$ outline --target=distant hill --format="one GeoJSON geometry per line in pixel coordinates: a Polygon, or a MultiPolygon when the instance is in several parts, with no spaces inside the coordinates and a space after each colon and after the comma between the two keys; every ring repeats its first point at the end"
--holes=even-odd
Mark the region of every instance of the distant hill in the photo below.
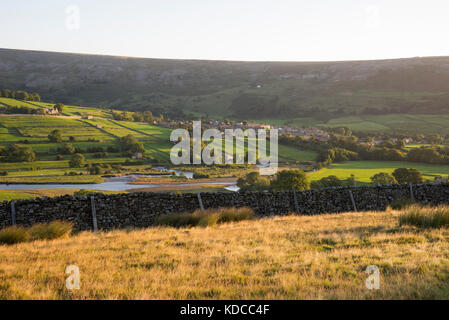
{"type": "Polygon", "coordinates": [[[312,118],[326,121],[332,118],[353,115],[366,115],[416,113],[443,114],[449,112],[449,57],[437,57],[371,61],[326,62],[247,62],[151,59],[75,54],[0,49],[0,88],[37,92],[47,101],[61,102],[67,104],[125,109],[136,111],[150,110],[154,113],[169,111],[175,113],[180,110],[197,115],[246,119],[273,119],[312,118]]]}

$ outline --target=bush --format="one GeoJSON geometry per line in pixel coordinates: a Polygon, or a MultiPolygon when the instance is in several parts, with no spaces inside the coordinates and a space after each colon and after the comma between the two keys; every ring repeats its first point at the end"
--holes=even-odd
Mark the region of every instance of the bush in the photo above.
{"type": "Polygon", "coordinates": [[[203,227],[216,225],[217,224],[235,221],[239,221],[251,219],[254,215],[252,209],[245,207],[240,208],[224,208],[203,210],[198,210],[192,213],[187,213],[169,214],[161,216],[156,219],[156,225],[166,226],[178,228],[199,226],[203,227]]]}
{"type": "Polygon", "coordinates": [[[195,179],[203,179],[210,178],[210,175],[208,174],[194,172],[193,177],[195,179]]]}
{"type": "Polygon", "coordinates": [[[30,236],[28,230],[26,229],[27,228],[11,226],[13,227],[8,227],[1,230],[0,231],[0,244],[6,244],[10,245],[18,243],[26,242],[28,241],[30,236]]]}
{"type": "Polygon", "coordinates": [[[0,244],[8,244],[8,245],[25,242],[37,240],[49,240],[61,238],[67,236],[71,234],[73,228],[73,224],[69,222],[54,221],[49,223],[37,224],[29,228],[19,227],[14,226],[5,228],[0,231],[0,244]]]}
{"type": "Polygon", "coordinates": [[[404,198],[406,199],[397,199],[393,201],[390,205],[391,209],[396,210],[401,210],[411,206],[415,204],[415,202],[413,199],[409,198],[404,198]]]}
{"type": "Polygon", "coordinates": [[[297,170],[285,170],[277,172],[275,176],[274,180],[271,180],[271,186],[275,191],[290,190],[294,189],[297,190],[305,190],[310,189],[310,184],[306,175],[303,171],[295,169],[297,170]]]}
{"type": "Polygon", "coordinates": [[[192,214],[185,214],[181,213],[179,214],[174,213],[176,214],[171,214],[163,215],[161,216],[156,219],[156,225],[166,226],[178,228],[183,227],[189,227],[196,226],[199,222],[199,217],[192,214]]]}
{"type": "Polygon", "coordinates": [[[71,234],[73,228],[73,224],[69,222],[53,221],[53,222],[42,224],[37,224],[33,226],[29,229],[29,232],[31,240],[49,240],[56,239],[68,236],[71,234]]]}
{"type": "Polygon", "coordinates": [[[243,208],[225,208],[221,210],[221,212],[219,222],[220,223],[247,220],[252,219],[254,215],[254,213],[252,209],[245,207],[241,207],[243,208]]]}
{"type": "Polygon", "coordinates": [[[81,189],[75,192],[74,193],[75,196],[83,196],[91,194],[92,192],[88,190],[84,189],[81,189]]]}
{"type": "Polygon", "coordinates": [[[85,162],[85,158],[82,154],[78,153],[76,153],[69,162],[69,166],[72,168],[80,168],[84,166],[85,162]]]}
{"type": "Polygon", "coordinates": [[[436,228],[449,227],[449,206],[428,207],[416,206],[411,206],[404,210],[404,213],[400,215],[399,219],[399,223],[401,226],[406,225],[411,225],[422,228],[436,228]]]}

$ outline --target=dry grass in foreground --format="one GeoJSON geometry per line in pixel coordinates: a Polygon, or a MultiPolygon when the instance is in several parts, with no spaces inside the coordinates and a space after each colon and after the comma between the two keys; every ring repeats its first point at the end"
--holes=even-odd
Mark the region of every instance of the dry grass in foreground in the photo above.
{"type": "Polygon", "coordinates": [[[178,229],[161,227],[138,231],[116,231],[108,233],[84,233],[65,239],[27,243],[0,247],[0,299],[253,299],[449,299],[449,229],[419,229],[398,224],[399,211],[381,212],[349,213],[336,215],[280,217],[232,223],[203,228],[178,229]],[[81,272],[81,288],[77,291],[69,291],[65,288],[66,266],[76,264],[81,272]],[[365,268],[370,265],[377,265],[381,271],[380,290],[367,290],[365,268]]]}

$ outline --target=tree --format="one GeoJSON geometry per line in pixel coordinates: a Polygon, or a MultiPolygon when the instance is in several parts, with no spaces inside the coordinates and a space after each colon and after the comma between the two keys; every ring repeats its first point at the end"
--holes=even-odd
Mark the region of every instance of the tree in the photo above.
{"type": "Polygon", "coordinates": [[[269,180],[267,178],[263,177],[260,176],[259,172],[250,172],[243,178],[239,178],[237,182],[237,186],[239,187],[241,191],[248,191],[265,190],[269,188],[270,184],[269,180]]]}
{"type": "Polygon", "coordinates": [[[300,170],[284,170],[277,173],[274,180],[271,181],[271,187],[275,190],[293,190],[291,189],[300,190],[305,190],[310,188],[310,184],[305,173],[300,170]]]}
{"type": "Polygon", "coordinates": [[[393,172],[393,176],[399,184],[406,184],[410,183],[414,184],[418,184],[423,182],[423,178],[421,173],[417,170],[413,168],[398,168],[393,172]]]}
{"type": "Polygon", "coordinates": [[[438,134],[434,134],[427,136],[428,143],[433,144],[439,144],[443,143],[444,139],[438,134]]]}
{"type": "Polygon", "coordinates": [[[55,108],[60,112],[58,113],[62,113],[63,109],[64,109],[64,105],[62,103],[58,103],[53,107],[55,108]]]}
{"type": "Polygon", "coordinates": [[[104,173],[104,170],[102,166],[98,164],[94,164],[93,166],[89,167],[89,173],[92,175],[100,175],[104,173]]]}
{"type": "Polygon", "coordinates": [[[311,183],[311,187],[314,189],[326,188],[343,186],[343,181],[342,181],[337,177],[335,175],[331,175],[327,177],[325,177],[317,181],[315,181],[311,183]]]}
{"type": "Polygon", "coordinates": [[[137,140],[133,135],[130,134],[121,138],[120,139],[121,146],[123,151],[126,151],[134,153],[144,153],[145,149],[142,143],[137,140]]]}
{"type": "Polygon", "coordinates": [[[434,148],[421,147],[423,148],[418,148],[410,150],[407,155],[407,161],[414,162],[418,162],[434,164],[439,164],[444,163],[445,159],[445,157],[441,154],[434,148]]]}
{"type": "Polygon", "coordinates": [[[14,144],[10,146],[6,152],[6,157],[7,161],[14,162],[32,162],[36,160],[35,153],[33,152],[31,147],[27,146],[22,146],[24,147],[14,144]]]}
{"type": "Polygon", "coordinates": [[[356,178],[354,174],[351,174],[350,177],[349,176],[346,180],[346,182],[348,186],[352,186],[355,187],[356,185],[356,178]]]}
{"type": "Polygon", "coordinates": [[[144,115],[141,113],[137,112],[132,115],[134,122],[144,122],[144,115]]]}
{"type": "Polygon", "coordinates": [[[62,134],[60,130],[56,129],[57,130],[53,130],[48,136],[48,138],[51,142],[58,143],[62,142],[62,134]]]}
{"type": "Polygon", "coordinates": [[[26,92],[22,91],[19,91],[15,92],[15,99],[22,100],[29,100],[29,94],[26,92]]]}
{"type": "Polygon", "coordinates": [[[32,96],[33,100],[37,102],[40,102],[41,100],[41,98],[39,94],[37,93],[33,93],[32,96]]]}
{"type": "Polygon", "coordinates": [[[75,152],[75,147],[70,143],[65,143],[62,149],[62,153],[65,154],[74,154],[75,152]]]}
{"type": "Polygon", "coordinates": [[[397,184],[396,178],[389,174],[384,172],[380,172],[371,177],[370,176],[370,180],[375,184],[380,185],[386,185],[397,184]]]}
{"type": "Polygon", "coordinates": [[[154,121],[154,117],[151,111],[146,111],[143,113],[144,119],[144,121],[150,123],[152,123],[154,121]]]}
{"type": "Polygon", "coordinates": [[[8,89],[2,89],[2,96],[6,98],[11,98],[12,96],[11,91],[8,89]]]}
{"type": "Polygon", "coordinates": [[[85,158],[82,154],[76,153],[69,162],[69,166],[72,168],[80,168],[84,166],[85,162],[85,158]]]}

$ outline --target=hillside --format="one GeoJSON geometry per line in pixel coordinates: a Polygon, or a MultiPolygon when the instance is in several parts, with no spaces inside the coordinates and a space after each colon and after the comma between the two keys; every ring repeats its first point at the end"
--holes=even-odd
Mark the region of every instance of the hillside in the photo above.
{"type": "MultiPolygon", "coordinates": [[[[0,113],[0,183],[73,183],[100,183],[104,181],[103,175],[117,174],[122,175],[133,173],[155,173],[151,170],[152,165],[170,166],[170,151],[173,145],[169,140],[172,129],[146,122],[112,120],[113,111],[106,109],[65,105],[61,114],[57,115],[17,114],[0,113]],[[142,159],[132,159],[133,154],[128,153],[123,150],[120,139],[131,134],[142,146],[142,159]],[[17,159],[7,159],[5,152],[14,145],[19,148],[28,149],[36,155],[33,162],[17,159]],[[70,161],[76,152],[84,155],[86,165],[102,166],[101,172],[93,173],[85,167],[70,167],[70,161]],[[61,142],[49,141],[49,134],[56,130],[61,132],[61,142]]],[[[316,159],[318,153],[280,144],[279,149],[280,164],[305,162],[306,167],[316,159]]],[[[199,170],[207,171],[209,177],[239,177],[251,168],[231,168],[224,166],[220,168],[214,166],[208,169],[187,167],[183,169],[188,172],[199,170]]],[[[25,101],[0,97],[0,107],[22,107],[34,110],[41,110],[55,105],[48,102],[25,101]]],[[[15,196],[9,193],[5,195],[0,194],[0,201],[15,196]]],[[[212,189],[217,189],[212,186],[203,185],[212,189]]],[[[22,192],[16,196],[23,196],[22,192]]]]}
{"type": "Polygon", "coordinates": [[[93,233],[85,232],[66,239],[34,242],[0,247],[0,299],[7,299],[448,299],[448,228],[420,230],[409,227],[398,227],[398,211],[380,212],[349,213],[334,215],[280,217],[220,225],[212,227],[184,229],[161,228],[93,233]],[[80,289],[72,292],[63,289],[66,277],[65,270],[71,264],[80,268],[80,289]],[[365,287],[366,267],[376,264],[380,271],[380,290],[369,290],[365,287]]]}
{"type": "Polygon", "coordinates": [[[442,114],[449,110],[449,57],[439,57],[370,61],[332,62],[247,62],[151,59],[41,52],[0,49],[0,87],[39,92],[45,100],[77,105],[99,107],[103,106],[133,110],[150,110],[154,113],[167,112],[175,115],[181,111],[197,115],[207,115],[213,117],[231,117],[243,119],[259,118],[280,119],[309,118],[306,124],[344,116],[413,113],[442,114]]]}

